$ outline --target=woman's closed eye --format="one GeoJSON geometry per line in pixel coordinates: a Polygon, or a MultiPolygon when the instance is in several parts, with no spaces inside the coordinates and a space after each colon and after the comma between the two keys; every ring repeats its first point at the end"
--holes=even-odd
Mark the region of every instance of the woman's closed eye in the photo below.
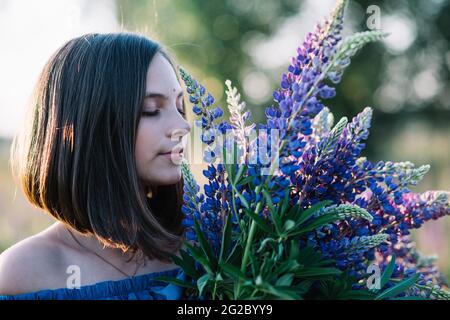
{"type": "MultiPolygon", "coordinates": [[[[154,117],[159,115],[160,111],[159,109],[166,108],[167,98],[162,99],[158,93],[158,97],[152,97],[150,93],[148,96],[149,102],[158,102],[155,104],[153,103],[148,105],[148,108],[151,104],[154,107],[149,107],[154,109],[156,110],[152,111],[145,110],[145,106],[143,111],[142,112],[142,116],[149,117],[154,117]]],[[[179,113],[184,117],[186,117],[185,108],[185,102],[183,97],[180,93],[176,101],[176,107],[179,113]]]]}
{"type": "Polygon", "coordinates": [[[142,114],[144,116],[152,117],[157,115],[159,114],[159,110],[154,110],[156,111],[143,111],[142,114]]]}
{"type": "MultiPolygon", "coordinates": [[[[143,116],[152,117],[157,116],[159,114],[160,110],[158,109],[154,111],[143,111],[142,114],[143,116]]],[[[186,116],[186,113],[182,110],[178,110],[181,115],[186,116]]]]}

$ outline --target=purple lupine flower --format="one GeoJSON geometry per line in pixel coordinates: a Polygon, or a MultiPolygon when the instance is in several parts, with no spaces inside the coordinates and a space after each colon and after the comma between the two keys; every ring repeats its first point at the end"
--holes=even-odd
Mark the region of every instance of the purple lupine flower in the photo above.
{"type": "MultiPolygon", "coordinates": [[[[199,225],[201,230],[217,255],[221,245],[221,234],[225,216],[229,213],[231,204],[231,189],[224,179],[224,169],[222,164],[215,165],[210,165],[203,171],[203,175],[208,179],[209,183],[204,185],[204,193],[199,193],[200,189],[188,167],[187,162],[182,162],[182,169],[184,184],[184,192],[183,197],[184,203],[182,207],[182,211],[184,215],[183,224],[186,230],[186,239],[189,241],[197,242],[198,240],[194,230],[194,220],[199,221],[199,225]],[[226,195],[224,199],[221,195],[226,195]]],[[[240,205],[239,199],[235,199],[234,205],[239,209],[240,205]]],[[[233,219],[234,223],[237,220],[233,219]]]]}
{"type": "MultiPolygon", "coordinates": [[[[314,32],[308,33],[302,46],[297,49],[297,56],[293,58],[287,74],[283,74],[280,86],[273,94],[274,99],[278,106],[272,106],[266,109],[267,123],[266,128],[279,130],[282,145],[277,148],[280,152],[279,156],[280,160],[279,165],[283,177],[276,180],[288,180],[299,188],[303,182],[297,171],[304,166],[299,160],[306,149],[308,138],[313,132],[313,119],[324,107],[320,99],[328,99],[334,96],[336,90],[324,83],[327,77],[329,65],[339,63],[330,59],[336,51],[341,40],[341,33],[343,26],[343,17],[345,1],[340,1],[329,19],[322,24],[317,24],[314,32]]],[[[319,186],[316,191],[323,194],[326,190],[324,186],[319,186]]],[[[293,199],[297,201],[298,195],[293,195],[293,199]]],[[[310,203],[315,203],[314,198],[310,203]]]]}
{"type": "MultiPolygon", "coordinates": [[[[232,206],[235,206],[235,211],[238,211],[241,206],[241,203],[239,199],[233,199],[231,190],[231,186],[226,179],[224,164],[219,164],[215,166],[211,164],[203,171],[203,175],[208,179],[208,183],[204,185],[205,196],[204,200],[200,205],[203,225],[201,226],[215,253],[218,254],[220,250],[222,230],[227,215],[230,214],[232,206]]],[[[234,231],[238,227],[237,222],[238,217],[232,216],[234,231]]]]}
{"type": "MultiPolygon", "coordinates": [[[[328,226],[325,230],[319,230],[314,233],[312,243],[324,253],[335,258],[338,266],[357,278],[365,275],[362,266],[375,259],[376,251],[386,258],[395,252],[392,247],[399,246],[399,238],[408,234],[410,229],[419,226],[425,220],[434,219],[449,213],[443,206],[429,205],[433,196],[441,200],[445,197],[440,193],[438,197],[434,193],[420,196],[414,195],[406,188],[410,184],[416,184],[427,170],[427,165],[417,169],[410,163],[378,162],[375,166],[364,158],[358,158],[364,147],[363,140],[367,139],[371,116],[371,109],[367,108],[340,131],[338,139],[334,137],[328,121],[320,120],[324,128],[318,127],[309,139],[303,155],[303,166],[299,173],[304,179],[297,186],[301,193],[300,200],[305,208],[322,200],[331,200],[335,203],[352,203],[368,210],[373,217],[371,222],[353,219],[328,226]],[[376,235],[381,232],[387,233],[387,243],[361,252],[349,254],[341,252],[351,240],[376,235]],[[318,137],[314,136],[317,131],[318,137]]],[[[420,269],[426,279],[437,273],[433,265],[429,270],[420,269]]],[[[397,263],[397,267],[400,271],[405,268],[405,263],[401,258],[397,263]]],[[[402,251],[409,252],[409,249],[403,247],[402,251]]]]}
{"type": "Polygon", "coordinates": [[[312,119],[316,114],[320,112],[323,106],[317,97],[321,96],[323,100],[333,96],[334,89],[323,83],[326,75],[324,72],[327,68],[330,62],[329,58],[336,49],[341,40],[341,32],[343,25],[344,2],[341,2],[332,14],[329,19],[322,24],[317,24],[314,32],[308,33],[302,46],[297,49],[297,56],[292,58],[291,64],[288,69],[288,73],[282,75],[280,89],[274,91],[273,96],[278,105],[278,109],[274,106],[268,108],[266,113],[277,120],[269,118],[268,125],[273,128],[284,129],[288,129],[288,121],[291,120],[293,125],[303,122],[301,129],[302,134],[306,136],[311,133],[310,126],[310,122],[304,120],[312,119]],[[281,111],[275,114],[274,109],[281,111]]]}
{"type": "Polygon", "coordinates": [[[204,160],[209,163],[213,163],[217,155],[217,150],[213,150],[210,146],[215,140],[217,135],[226,128],[226,122],[222,121],[219,125],[214,122],[223,117],[223,111],[220,106],[212,108],[215,101],[213,96],[209,93],[206,94],[206,89],[188,74],[184,69],[180,67],[180,75],[186,86],[186,89],[189,94],[189,100],[193,105],[193,111],[200,119],[195,121],[195,125],[202,128],[202,133],[201,138],[202,142],[208,145],[204,153],[204,160]]]}
{"type": "Polygon", "coordinates": [[[186,230],[185,234],[188,241],[197,241],[195,233],[193,229],[194,223],[194,219],[200,220],[202,216],[201,213],[201,209],[199,204],[204,201],[204,194],[199,194],[200,188],[190,170],[186,162],[184,160],[182,163],[182,171],[184,184],[183,187],[183,201],[182,210],[184,217],[182,223],[186,230]]]}

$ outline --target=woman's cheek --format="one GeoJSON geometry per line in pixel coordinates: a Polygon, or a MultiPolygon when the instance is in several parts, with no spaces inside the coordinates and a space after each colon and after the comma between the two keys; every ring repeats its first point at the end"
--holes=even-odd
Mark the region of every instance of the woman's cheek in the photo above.
{"type": "Polygon", "coordinates": [[[139,146],[142,152],[148,157],[154,157],[161,151],[157,148],[163,148],[166,146],[161,145],[163,140],[162,128],[159,128],[156,123],[149,123],[152,121],[147,121],[140,126],[138,134],[139,146]]]}

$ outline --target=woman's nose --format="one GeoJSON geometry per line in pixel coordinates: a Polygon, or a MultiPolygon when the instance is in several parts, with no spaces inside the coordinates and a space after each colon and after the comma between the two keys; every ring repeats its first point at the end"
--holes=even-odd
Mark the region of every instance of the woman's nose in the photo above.
{"type": "Polygon", "coordinates": [[[169,128],[168,133],[169,139],[170,137],[172,141],[180,140],[185,136],[191,131],[191,127],[189,123],[180,115],[179,115],[171,128],[169,128]]]}

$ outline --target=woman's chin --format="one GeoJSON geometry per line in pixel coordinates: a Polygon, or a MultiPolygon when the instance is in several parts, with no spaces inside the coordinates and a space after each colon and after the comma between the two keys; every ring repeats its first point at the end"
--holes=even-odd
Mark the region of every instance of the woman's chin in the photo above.
{"type": "Polygon", "coordinates": [[[151,179],[153,185],[158,185],[162,186],[167,185],[172,185],[177,183],[181,180],[182,176],[181,169],[179,169],[173,168],[171,173],[167,173],[167,175],[163,177],[160,177],[151,179]]]}

